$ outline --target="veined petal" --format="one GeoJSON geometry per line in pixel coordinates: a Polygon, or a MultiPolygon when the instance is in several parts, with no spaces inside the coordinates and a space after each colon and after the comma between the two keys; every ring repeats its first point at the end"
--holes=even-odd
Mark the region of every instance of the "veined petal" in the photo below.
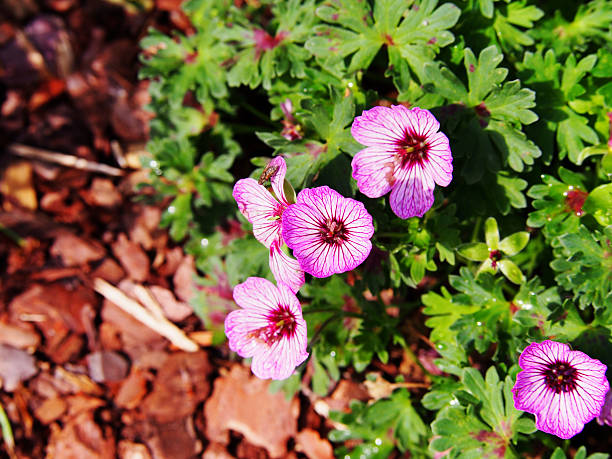
{"type": "Polygon", "coordinates": [[[432,136],[428,142],[428,147],[427,158],[424,162],[424,167],[429,174],[439,186],[448,186],[452,180],[452,171],[453,173],[452,158],[448,138],[442,133],[438,132],[432,136]]]}
{"type": "Polygon", "coordinates": [[[276,308],[280,300],[278,288],[266,279],[255,277],[249,277],[246,281],[234,287],[233,292],[234,301],[246,310],[252,310],[263,315],[265,315],[276,308]]]}
{"type": "Polygon", "coordinates": [[[278,284],[284,283],[290,288],[293,293],[297,293],[305,281],[304,271],[301,269],[297,260],[290,257],[283,252],[279,242],[275,241],[270,247],[270,251],[269,266],[278,284]]]}
{"type": "Polygon", "coordinates": [[[351,133],[356,140],[360,143],[367,146],[379,146],[384,148],[396,146],[404,137],[405,130],[402,123],[402,119],[395,111],[388,107],[381,106],[377,106],[363,112],[361,116],[356,117],[351,128],[351,133]]]}
{"type": "Polygon", "coordinates": [[[352,160],[352,176],[357,182],[359,190],[365,195],[371,198],[380,197],[390,192],[395,181],[394,173],[396,152],[390,147],[372,146],[358,152],[352,160]]]}
{"type": "Polygon", "coordinates": [[[409,109],[401,105],[399,106],[394,106],[401,115],[405,121],[404,122],[411,127],[411,133],[415,136],[428,139],[432,136],[439,130],[440,124],[432,114],[427,110],[416,107],[409,109]]]}
{"type": "Polygon", "coordinates": [[[284,184],[287,168],[284,158],[280,156],[274,157],[267,166],[278,167],[275,173],[271,179],[271,184],[275,194],[279,201],[286,205],[290,204],[287,200],[284,190],[284,184]]]}
{"type": "Polygon", "coordinates": [[[424,170],[420,164],[414,163],[407,168],[400,171],[397,175],[397,179],[390,196],[390,204],[391,208],[396,215],[404,219],[416,216],[421,217],[430,209],[434,201],[433,191],[434,187],[434,182],[428,173],[424,170]]]}
{"type": "Polygon", "coordinates": [[[535,414],[537,428],[545,432],[567,439],[582,431],[584,425],[599,415],[609,388],[609,384],[605,376],[606,366],[594,359],[579,351],[572,351],[567,344],[546,340],[541,343],[531,343],[522,353],[518,361],[522,369],[517,376],[516,383],[512,390],[515,408],[535,414]]]}
{"type": "Polygon", "coordinates": [[[285,212],[283,220],[283,238],[289,247],[293,249],[293,253],[304,271],[316,277],[326,277],[332,274],[349,271],[361,264],[367,257],[372,247],[370,240],[373,234],[372,218],[360,202],[344,197],[327,186],[302,190],[297,197],[297,203],[288,207],[285,212]]]}
{"type": "Polygon", "coordinates": [[[240,211],[253,225],[253,231],[255,238],[267,247],[280,238],[281,224],[281,218],[285,205],[278,202],[268,190],[263,186],[258,184],[257,181],[251,178],[246,178],[238,181],[235,185],[233,191],[233,195],[238,205],[240,211]]]}
{"type": "Polygon", "coordinates": [[[234,298],[241,309],[232,312],[226,316],[225,331],[229,341],[229,347],[243,357],[253,357],[252,370],[255,375],[262,378],[284,379],[290,376],[298,365],[307,358],[307,330],[299,302],[288,286],[282,283],[277,287],[265,279],[252,277],[234,288],[234,298]]]}

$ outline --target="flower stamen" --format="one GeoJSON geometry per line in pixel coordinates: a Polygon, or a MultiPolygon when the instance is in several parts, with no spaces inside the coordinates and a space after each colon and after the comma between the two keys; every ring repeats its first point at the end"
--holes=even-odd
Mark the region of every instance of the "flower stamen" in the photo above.
{"type": "Polygon", "coordinates": [[[334,219],[327,219],[323,224],[322,222],[320,233],[322,237],[324,242],[331,245],[337,245],[347,240],[348,238],[348,233],[343,223],[338,221],[334,219]]]}

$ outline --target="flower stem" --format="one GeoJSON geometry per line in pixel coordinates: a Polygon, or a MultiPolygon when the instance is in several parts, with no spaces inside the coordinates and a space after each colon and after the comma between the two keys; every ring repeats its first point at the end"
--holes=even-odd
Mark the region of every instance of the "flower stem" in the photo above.
{"type": "Polygon", "coordinates": [[[327,327],[327,325],[333,322],[334,321],[342,318],[342,316],[338,315],[333,315],[330,317],[322,323],[320,327],[317,329],[312,337],[309,341],[308,346],[309,349],[312,349],[316,343],[319,339],[323,330],[327,327]]]}
{"type": "Polygon", "coordinates": [[[334,308],[320,308],[318,309],[308,309],[302,312],[303,315],[318,313],[334,313],[342,317],[347,317],[364,318],[361,314],[349,311],[345,311],[334,308]]]}
{"type": "Polygon", "coordinates": [[[401,238],[406,237],[407,233],[391,232],[377,232],[376,235],[379,239],[381,237],[396,238],[401,238]]]}
{"type": "Polygon", "coordinates": [[[10,239],[17,245],[22,248],[26,245],[25,241],[21,236],[11,229],[7,227],[2,224],[0,224],[0,232],[10,239]]]}
{"type": "Polygon", "coordinates": [[[479,241],[478,236],[479,232],[482,225],[482,217],[477,217],[476,221],[473,228],[471,240],[473,242],[479,241]]]}

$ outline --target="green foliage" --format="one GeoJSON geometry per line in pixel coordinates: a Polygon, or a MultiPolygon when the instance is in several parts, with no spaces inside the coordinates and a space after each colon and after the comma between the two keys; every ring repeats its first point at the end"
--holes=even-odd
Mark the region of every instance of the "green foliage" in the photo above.
{"type": "Polygon", "coordinates": [[[511,388],[514,380],[508,376],[501,382],[495,368],[490,366],[484,379],[479,372],[472,368],[466,368],[461,376],[462,387],[448,405],[439,411],[432,425],[433,439],[429,446],[432,453],[449,451],[447,457],[454,458],[488,457],[509,458],[520,458],[513,448],[520,434],[529,434],[535,431],[534,421],[521,417],[522,413],[513,407],[511,388]]]}
{"type": "Polygon", "coordinates": [[[459,104],[464,110],[462,123],[455,129],[463,131],[467,141],[459,144],[459,153],[468,156],[461,172],[468,183],[474,183],[482,178],[484,170],[481,166],[485,164],[490,171],[495,172],[500,169],[500,165],[509,165],[514,171],[522,172],[525,164],[530,165],[541,155],[540,149],[528,139],[520,129],[521,124],[531,124],[539,118],[530,108],[534,107],[535,93],[531,90],[522,87],[518,79],[502,84],[508,74],[508,69],[498,66],[504,58],[494,45],[481,51],[477,60],[470,48],[464,50],[464,64],[468,82],[467,88],[450,69],[429,63],[425,66],[425,72],[434,92],[441,95],[451,104],[459,104]]]}
{"type": "MultiPolygon", "coordinates": [[[[329,433],[340,457],[386,457],[404,452],[418,458],[449,451],[447,457],[522,457],[536,445],[543,457],[565,458],[571,446],[544,434],[533,435],[534,422],[513,408],[511,392],[520,352],[531,342],[555,338],[585,352],[590,343],[609,355],[612,317],[612,187],[611,117],[612,109],[612,6],[607,0],[554,2],[483,0],[440,1],[434,0],[301,0],[271,1],[189,0],[182,7],[191,24],[189,33],[151,31],[143,38],[140,76],[149,80],[151,122],[146,165],[156,198],[168,204],[161,221],[175,240],[182,242],[203,275],[191,304],[219,344],[223,341],[223,318],[234,306],[231,289],[251,275],[271,278],[267,249],[252,237],[252,227],[239,212],[231,193],[234,182],[247,176],[258,178],[271,156],[282,155],[287,163],[287,179],[296,189],[326,185],[364,203],[374,222],[373,249],[368,260],[353,272],[318,280],[309,276],[298,295],[308,324],[309,358],[290,379],[271,385],[292,395],[306,386],[318,396],[327,396],[347,373],[356,378],[376,365],[397,365],[397,355],[431,343],[438,353],[428,391],[395,390],[386,399],[351,403],[351,412],[330,415],[345,427],[329,433]],[[363,147],[350,134],[354,118],[375,105],[401,104],[429,109],[440,122],[440,131],[449,137],[454,167],[452,184],[435,188],[435,205],[421,218],[399,219],[390,211],[388,197],[370,199],[358,192],[350,161],[363,147]],[[476,368],[488,368],[484,379],[476,368]]],[[[577,458],[586,458],[586,449],[571,439],[577,458]]]]}
{"type": "Polygon", "coordinates": [[[534,53],[526,52],[522,63],[519,67],[524,82],[535,89],[539,98],[537,111],[540,116],[540,123],[535,127],[543,137],[538,139],[545,147],[545,159],[550,163],[553,147],[552,141],[555,134],[560,158],[564,158],[567,154],[572,162],[577,163],[579,156],[587,144],[597,144],[600,140],[595,130],[590,127],[588,118],[582,114],[591,110],[593,105],[599,102],[588,98],[589,94],[585,85],[584,78],[593,68],[597,59],[595,54],[588,55],[578,61],[574,54],[570,54],[563,63],[558,62],[554,51],[550,49],[544,53],[541,49],[534,53]]]}
{"type": "Polygon", "coordinates": [[[485,222],[485,243],[481,242],[476,242],[464,244],[457,247],[457,252],[463,257],[469,260],[482,262],[478,269],[477,274],[484,272],[496,273],[499,269],[506,278],[516,284],[521,284],[526,280],[520,269],[511,259],[502,257],[501,253],[511,257],[516,255],[524,249],[529,240],[529,233],[523,231],[514,233],[506,237],[500,241],[499,231],[495,218],[489,217],[485,222]]]}
{"type": "Polygon", "coordinates": [[[612,317],[612,226],[605,227],[602,232],[598,231],[591,232],[585,227],[581,225],[576,232],[558,237],[558,246],[555,252],[556,258],[552,261],[551,265],[554,270],[560,273],[554,278],[563,288],[574,293],[574,298],[583,309],[589,306],[601,311],[608,317],[612,317]]]}
{"type": "Polygon", "coordinates": [[[350,413],[335,412],[331,413],[330,419],[343,424],[343,428],[333,430],[330,434],[330,441],[341,442],[351,439],[363,440],[360,444],[350,450],[345,447],[336,448],[337,457],[364,458],[387,458],[395,446],[402,452],[409,451],[413,454],[424,454],[426,450],[426,440],[429,434],[429,430],[412,404],[411,397],[406,389],[395,390],[388,399],[379,400],[370,405],[357,401],[353,401],[350,406],[350,413]]]}

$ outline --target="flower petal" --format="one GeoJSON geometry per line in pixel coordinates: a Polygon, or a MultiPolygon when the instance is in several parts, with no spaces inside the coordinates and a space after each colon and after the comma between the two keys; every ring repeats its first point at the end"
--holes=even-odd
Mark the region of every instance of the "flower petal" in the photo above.
{"type": "Polygon", "coordinates": [[[243,309],[232,311],[225,319],[225,329],[229,342],[229,347],[243,357],[252,357],[252,370],[255,375],[262,378],[284,379],[290,376],[298,365],[307,358],[307,329],[298,300],[287,285],[281,284],[277,287],[265,279],[251,277],[234,288],[234,298],[243,309]],[[291,331],[286,331],[279,335],[279,328],[289,316],[293,321],[291,331]],[[282,320],[277,323],[280,312],[282,320]]]}
{"type": "Polygon", "coordinates": [[[286,205],[290,204],[287,200],[284,190],[284,184],[287,168],[285,161],[282,156],[277,156],[271,160],[268,166],[278,168],[274,174],[271,179],[271,185],[274,192],[279,201],[286,205]]]}
{"type": "Polygon", "coordinates": [[[270,251],[269,266],[278,284],[284,283],[290,288],[293,293],[297,293],[305,281],[304,271],[301,269],[297,260],[290,257],[282,251],[280,244],[278,242],[274,242],[270,247],[270,251]]]}
{"type": "Polygon", "coordinates": [[[405,134],[405,128],[402,117],[398,115],[396,111],[391,108],[382,106],[377,106],[363,112],[361,116],[356,117],[351,128],[351,133],[356,140],[360,143],[367,146],[378,146],[385,148],[397,146],[404,138],[405,134]]]}
{"type": "Polygon", "coordinates": [[[452,180],[452,171],[453,173],[452,158],[448,138],[442,133],[438,132],[427,140],[428,147],[427,155],[427,159],[424,163],[425,169],[438,185],[443,186],[449,185],[452,180]]]}
{"type": "Polygon", "coordinates": [[[255,238],[268,248],[275,241],[280,240],[281,222],[281,218],[285,205],[278,202],[268,190],[263,186],[258,184],[257,181],[251,178],[246,178],[238,181],[235,185],[233,191],[233,195],[238,205],[240,211],[253,225],[253,231],[255,238]]]}
{"type": "Polygon", "coordinates": [[[365,195],[371,198],[380,197],[390,192],[395,181],[394,175],[396,151],[389,147],[372,146],[360,151],[355,156],[352,161],[352,176],[357,182],[359,190],[365,195]]]}
{"type": "Polygon", "coordinates": [[[536,414],[536,427],[545,432],[567,439],[582,431],[583,427],[600,413],[609,385],[605,376],[606,366],[594,359],[579,351],[573,351],[565,344],[547,340],[540,343],[532,343],[524,350],[519,358],[519,364],[523,370],[517,376],[516,383],[512,390],[515,408],[536,414]],[[557,375],[556,371],[564,371],[560,377],[572,378],[567,385],[551,385],[551,376],[557,375]],[[567,374],[568,365],[573,372],[567,374]]]}
{"type": "Polygon", "coordinates": [[[402,118],[404,121],[405,125],[410,126],[410,132],[413,136],[423,138],[427,140],[439,130],[440,124],[433,115],[427,110],[416,107],[409,109],[403,106],[392,106],[402,118]]]}
{"type": "Polygon", "coordinates": [[[421,217],[430,209],[433,204],[434,200],[433,192],[434,184],[433,180],[427,172],[417,163],[413,163],[406,169],[401,170],[397,175],[397,181],[394,186],[390,196],[390,204],[393,211],[397,216],[404,219],[416,216],[421,217]]]}
{"type": "Polygon", "coordinates": [[[371,217],[362,203],[343,196],[328,187],[324,186],[311,189],[302,190],[297,197],[297,203],[288,207],[283,217],[283,238],[294,254],[303,270],[316,277],[326,277],[332,274],[346,272],[359,266],[367,257],[372,247],[370,240],[374,231],[371,217]],[[323,237],[329,230],[329,224],[337,225],[342,228],[342,238],[331,242],[323,237]]]}

